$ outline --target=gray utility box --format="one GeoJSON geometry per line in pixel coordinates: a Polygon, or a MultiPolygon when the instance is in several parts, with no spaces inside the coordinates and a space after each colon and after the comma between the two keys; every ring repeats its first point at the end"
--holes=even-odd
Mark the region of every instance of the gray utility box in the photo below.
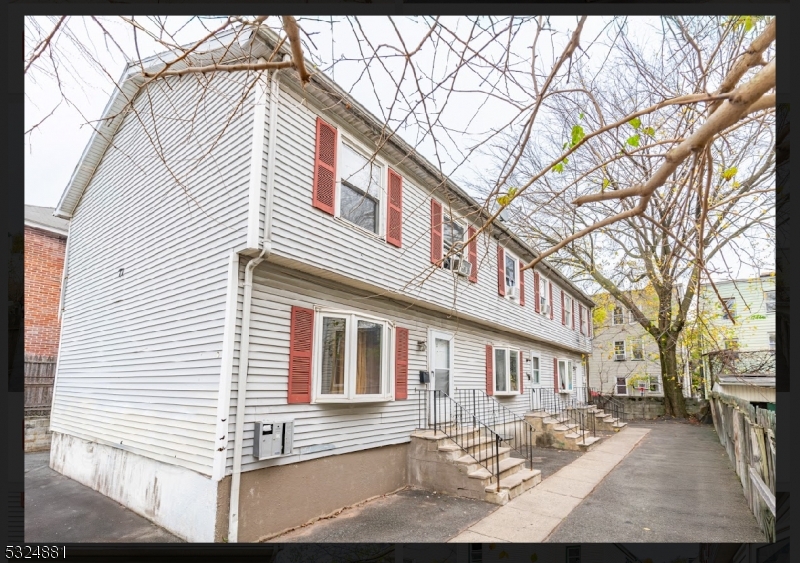
{"type": "Polygon", "coordinates": [[[254,446],[253,455],[260,460],[276,457],[292,453],[293,429],[293,421],[285,422],[271,422],[261,421],[255,422],[254,433],[254,446]]]}

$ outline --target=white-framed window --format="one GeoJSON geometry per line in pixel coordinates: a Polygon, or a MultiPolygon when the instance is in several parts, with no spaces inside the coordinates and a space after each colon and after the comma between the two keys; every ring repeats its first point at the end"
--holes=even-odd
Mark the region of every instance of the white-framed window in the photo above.
{"type": "Polygon", "coordinates": [[[627,381],[625,377],[617,377],[615,387],[615,395],[628,395],[628,390],[627,381]]]}
{"type": "Polygon", "coordinates": [[[631,338],[630,341],[630,348],[631,360],[640,361],[644,360],[644,343],[642,338],[631,338]]]}
{"type": "Polygon", "coordinates": [[[739,348],[739,342],[738,338],[729,338],[724,340],[724,345],[726,350],[738,350],[739,348]]]}
{"type": "Polygon", "coordinates": [[[442,235],[442,255],[444,259],[442,263],[442,267],[448,269],[457,269],[460,260],[467,259],[463,252],[464,246],[464,242],[467,232],[467,226],[465,222],[454,216],[443,212],[442,235]],[[451,251],[461,254],[448,256],[451,251]]]}
{"type": "Polygon", "coordinates": [[[505,292],[506,298],[511,298],[518,299],[518,290],[519,260],[506,249],[504,252],[504,274],[506,294],[505,292]]]}
{"type": "Polygon", "coordinates": [[[735,318],[736,314],[735,309],[735,297],[729,297],[723,299],[727,308],[727,310],[720,304],[721,313],[722,319],[728,319],[730,318],[727,311],[729,311],[731,316],[735,318]]]}
{"type": "Polygon", "coordinates": [[[659,378],[652,375],[649,380],[649,384],[648,391],[651,393],[661,393],[661,384],[659,378]]]}
{"type": "Polygon", "coordinates": [[[776,290],[770,291],[764,291],[764,296],[766,308],[766,312],[775,312],[776,308],[776,290]]]}
{"type": "Polygon", "coordinates": [[[509,394],[519,394],[520,390],[520,375],[522,371],[520,363],[520,354],[519,350],[511,347],[494,346],[493,350],[494,358],[494,394],[498,395],[509,394]]]}
{"type": "Polygon", "coordinates": [[[618,305],[614,307],[612,317],[612,325],[619,325],[624,324],[624,310],[622,306],[618,305]]]}
{"type": "Polygon", "coordinates": [[[560,392],[568,392],[573,390],[575,370],[572,360],[568,359],[558,359],[558,374],[559,388],[560,392]]]}
{"type": "Polygon", "coordinates": [[[541,314],[549,316],[552,304],[550,302],[550,281],[541,276],[539,278],[539,295],[540,305],[539,309],[541,314]]]}
{"type": "Polygon", "coordinates": [[[769,350],[776,350],[776,334],[775,332],[771,332],[769,333],[768,334],[768,342],[769,350]]]}
{"type": "Polygon", "coordinates": [[[626,361],[626,356],[625,341],[614,341],[614,361],[626,361]]]}
{"type": "Polygon", "coordinates": [[[390,321],[354,312],[322,309],[317,311],[315,320],[314,367],[314,381],[313,388],[314,402],[337,402],[391,400],[393,396],[390,355],[391,357],[393,325],[390,321]]]}
{"type": "Polygon", "coordinates": [[[580,330],[581,334],[588,335],[587,328],[587,322],[589,314],[589,309],[578,309],[581,311],[580,318],[580,330]]]}
{"type": "Polygon", "coordinates": [[[531,374],[531,378],[534,385],[539,385],[541,382],[541,357],[538,352],[530,351],[531,374]]]}
{"type": "Polygon", "coordinates": [[[630,310],[628,311],[629,319],[629,323],[632,324],[637,323],[634,311],[630,310]]]}
{"type": "Polygon", "coordinates": [[[566,326],[574,329],[575,327],[574,323],[573,308],[573,301],[571,297],[564,295],[564,301],[566,326]]]}
{"type": "Polygon", "coordinates": [[[383,186],[384,166],[374,158],[370,160],[370,154],[349,139],[343,139],[341,135],[338,169],[340,173],[340,182],[341,188],[338,192],[338,217],[353,225],[379,236],[383,234],[383,186]]]}

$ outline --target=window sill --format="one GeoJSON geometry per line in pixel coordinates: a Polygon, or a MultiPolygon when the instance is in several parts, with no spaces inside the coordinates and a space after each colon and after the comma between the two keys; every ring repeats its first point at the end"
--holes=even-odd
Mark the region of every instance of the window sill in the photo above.
{"type": "Polygon", "coordinates": [[[522,394],[518,391],[494,391],[493,395],[495,396],[499,396],[503,397],[508,396],[518,396],[522,394]]]}
{"type": "Polygon", "coordinates": [[[375,233],[357,225],[337,215],[333,218],[336,222],[344,226],[361,234],[382,242],[386,242],[384,236],[375,233]]]}
{"type": "Polygon", "coordinates": [[[355,404],[366,403],[389,402],[395,401],[393,397],[374,396],[376,397],[369,397],[353,399],[349,398],[317,398],[311,403],[316,404],[355,404]]]}

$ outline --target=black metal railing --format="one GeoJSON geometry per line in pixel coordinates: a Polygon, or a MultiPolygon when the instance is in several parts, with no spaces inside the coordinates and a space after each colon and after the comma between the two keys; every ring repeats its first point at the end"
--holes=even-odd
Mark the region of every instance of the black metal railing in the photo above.
{"type": "Polygon", "coordinates": [[[501,435],[483,422],[465,406],[440,390],[417,390],[418,414],[418,428],[434,430],[434,435],[441,433],[449,439],[490,473],[490,482],[494,482],[498,493],[500,489],[500,450],[503,439],[501,435]],[[482,454],[480,449],[482,445],[486,446],[482,454]],[[471,452],[470,448],[477,448],[476,452],[471,452]]]}
{"type": "Polygon", "coordinates": [[[513,449],[525,459],[527,468],[532,470],[533,466],[534,427],[521,415],[513,411],[490,396],[482,389],[457,389],[454,394],[456,401],[465,406],[476,416],[478,420],[490,426],[500,434],[503,442],[513,449]]]}
{"type": "Polygon", "coordinates": [[[553,390],[544,388],[529,389],[530,405],[537,405],[531,409],[545,412],[552,418],[562,424],[578,427],[582,443],[585,444],[586,435],[596,436],[596,421],[594,412],[590,410],[589,405],[578,397],[563,396],[553,390]]]}
{"type": "Polygon", "coordinates": [[[625,404],[621,401],[608,394],[603,393],[591,388],[590,393],[593,404],[606,413],[611,415],[615,418],[622,422],[628,422],[629,416],[625,404]]]}

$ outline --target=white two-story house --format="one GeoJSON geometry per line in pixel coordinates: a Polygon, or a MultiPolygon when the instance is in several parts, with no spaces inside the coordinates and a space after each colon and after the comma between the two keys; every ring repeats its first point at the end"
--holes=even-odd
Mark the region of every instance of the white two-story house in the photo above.
{"type": "MultiPolygon", "coordinates": [[[[61,339],[51,418],[51,467],[111,497],[189,541],[255,541],[368,498],[396,490],[407,485],[406,448],[422,417],[420,395],[425,389],[479,389],[520,414],[530,409],[529,389],[542,388],[567,394],[582,381],[582,357],[591,353],[591,299],[547,263],[522,271],[536,253],[499,222],[475,236],[488,216],[484,208],[397,135],[387,135],[382,122],[320,72],[303,88],[294,70],[177,75],[142,85],[139,62],[126,70],[56,209],[57,216],[70,219],[61,339]]],[[[265,32],[226,54],[224,60],[269,58],[276,39],[265,32]]],[[[155,70],[161,63],[156,57],[142,63],[155,70]]]]}

